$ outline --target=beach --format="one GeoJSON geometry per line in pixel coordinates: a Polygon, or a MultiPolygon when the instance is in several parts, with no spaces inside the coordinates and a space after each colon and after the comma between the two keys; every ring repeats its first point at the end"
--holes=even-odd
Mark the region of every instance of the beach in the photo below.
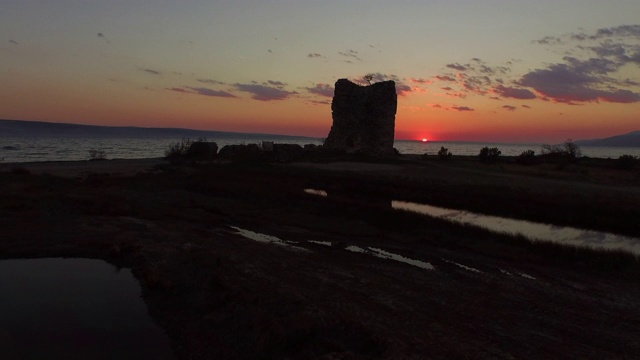
{"type": "Polygon", "coordinates": [[[161,159],[148,159],[0,164],[0,259],[63,257],[102,259],[114,265],[130,268],[142,287],[142,295],[151,315],[169,335],[177,359],[236,358],[374,359],[418,358],[571,359],[640,358],[638,320],[640,316],[640,263],[637,256],[620,251],[602,251],[538,242],[391,208],[392,201],[411,201],[493,215],[640,237],[638,169],[620,171],[602,159],[598,163],[522,166],[514,163],[480,164],[475,157],[455,157],[450,161],[407,155],[392,159],[345,158],[281,164],[214,162],[172,164],[161,159]]]}

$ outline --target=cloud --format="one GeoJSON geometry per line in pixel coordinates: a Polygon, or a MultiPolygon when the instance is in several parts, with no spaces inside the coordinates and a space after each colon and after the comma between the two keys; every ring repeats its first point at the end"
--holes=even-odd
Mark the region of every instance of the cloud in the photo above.
{"type": "Polygon", "coordinates": [[[640,94],[627,89],[616,88],[607,74],[617,69],[610,62],[599,59],[590,59],[586,61],[581,61],[574,58],[564,58],[567,63],[551,64],[545,69],[537,69],[523,75],[518,84],[525,87],[529,87],[546,97],[556,102],[571,104],[578,102],[591,102],[600,101],[616,103],[632,103],[640,101],[640,94]]]}
{"type": "Polygon", "coordinates": [[[459,64],[457,63],[453,64],[447,64],[446,67],[449,68],[454,69],[460,71],[466,71],[467,69],[467,67],[459,64]]]}
{"type": "Polygon", "coordinates": [[[403,96],[411,92],[412,92],[412,88],[406,84],[396,83],[396,91],[398,96],[403,96]]]}
{"type": "MultiPolygon", "coordinates": [[[[362,59],[358,56],[358,52],[354,50],[350,49],[346,50],[348,51],[342,52],[338,52],[339,55],[350,58],[360,61],[362,61],[362,59]]],[[[352,61],[348,61],[346,62],[350,62],[352,61]]]]}
{"type": "Polygon", "coordinates": [[[199,87],[189,87],[185,88],[175,87],[167,88],[165,90],[182,93],[191,94],[196,94],[213,97],[226,97],[235,98],[236,96],[228,92],[224,91],[215,90],[207,88],[199,87]]]}
{"type": "Polygon", "coordinates": [[[321,54],[317,53],[309,53],[307,56],[307,57],[312,58],[321,58],[322,56],[321,54]]]}
{"type": "Polygon", "coordinates": [[[225,85],[226,83],[212,79],[197,79],[197,81],[202,83],[214,85],[225,85]]]}
{"type": "Polygon", "coordinates": [[[177,92],[184,93],[191,93],[191,92],[183,88],[173,87],[171,88],[166,88],[166,90],[177,92]]]}
{"type": "Polygon", "coordinates": [[[433,81],[429,79],[421,78],[410,78],[410,82],[422,84],[431,84],[433,81]]]}
{"type": "Polygon", "coordinates": [[[306,87],[305,89],[309,92],[318,95],[328,97],[333,97],[334,93],[334,89],[331,85],[319,83],[320,84],[317,84],[313,87],[306,87]]]}
{"type": "Polygon", "coordinates": [[[98,34],[97,32],[97,37],[102,38],[105,42],[110,43],[110,42],[103,33],[99,32],[98,34]]]}
{"type": "Polygon", "coordinates": [[[526,105],[522,105],[520,106],[527,109],[531,109],[531,106],[526,105]]]}
{"type": "Polygon", "coordinates": [[[283,100],[287,98],[292,95],[297,94],[297,92],[292,92],[284,90],[279,88],[256,84],[243,84],[237,83],[233,85],[240,91],[247,92],[252,94],[251,98],[257,100],[262,101],[283,100]]]}
{"type": "Polygon", "coordinates": [[[451,87],[443,87],[440,89],[447,91],[453,91],[453,88],[451,87]]]}
{"type": "Polygon", "coordinates": [[[13,40],[9,40],[9,43],[16,45],[19,45],[19,43],[13,40]]]}
{"type": "Polygon", "coordinates": [[[493,92],[501,96],[506,98],[527,99],[534,99],[537,97],[534,93],[527,89],[508,87],[502,85],[498,85],[492,89],[493,92]]]}
{"type": "Polygon", "coordinates": [[[451,107],[451,109],[463,112],[466,111],[475,111],[475,110],[469,107],[463,106],[459,106],[455,105],[451,107]]]}
{"type": "Polygon", "coordinates": [[[327,105],[331,104],[331,101],[327,100],[310,100],[311,103],[315,105],[327,105]]]}
{"type": "Polygon", "coordinates": [[[213,97],[230,97],[235,98],[236,96],[230,93],[225,91],[217,90],[201,87],[187,87],[192,90],[193,90],[194,93],[201,95],[213,97]]]}
{"type": "Polygon", "coordinates": [[[370,76],[372,83],[375,83],[389,80],[393,80],[396,84],[396,93],[400,96],[404,96],[413,91],[413,89],[402,81],[398,75],[392,74],[385,74],[377,72],[378,73],[369,73],[365,75],[360,78],[356,79],[356,82],[364,84],[367,84],[366,76],[370,76]]]}
{"type": "Polygon", "coordinates": [[[437,80],[446,81],[453,81],[453,82],[457,81],[456,79],[450,76],[444,75],[438,75],[435,77],[437,80]]]}
{"type": "Polygon", "coordinates": [[[163,74],[159,71],[154,70],[146,68],[141,70],[143,71],[150,74],[155,75],[159,75],[163,74]]]}
{"type": "Polygon", "coordinates": [[[506,105],[502,106],[502,108],[508,111],[514,111],[518,108],[517,107],[510,105],[506,105]]]}
{"type": "Polygon", "coordinates": [[[267,80],[269,81],[263,83],[263,85],[268,86],[270,85],[280,89],[287,85],[288,84],[280,81],[267,80]]]}

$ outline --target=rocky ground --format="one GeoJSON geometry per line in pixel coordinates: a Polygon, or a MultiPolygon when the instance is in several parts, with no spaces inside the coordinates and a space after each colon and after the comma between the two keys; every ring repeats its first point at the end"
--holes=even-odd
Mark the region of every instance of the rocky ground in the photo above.
{"type": "Polygon", "coordinates": [[[159,160],[82,162],[58,166],[38,164],[6,165],[0,173],[0,258],[73,257],[97,258],[131,268],[141,283],[150,312],[170,336],[178,359],[243,358],[358,359],[362,358],[471,359],[635,359],[640,358],[640,263],[636,257],[622,253],[606,253],[538,243],[390,209],[391,199],[422,201],[439,205],[621,233],[640,238],[638,221],[640,197],[637,172],[600,171],[594,168],[579,171],[480,164],[463,160],[447,162],[407,158],[383,163],[340,161],[325,163],[168,165],[159,160]],[[309,188],[325,190],[329,196],[324,197],[303,192],[309,188]]]}

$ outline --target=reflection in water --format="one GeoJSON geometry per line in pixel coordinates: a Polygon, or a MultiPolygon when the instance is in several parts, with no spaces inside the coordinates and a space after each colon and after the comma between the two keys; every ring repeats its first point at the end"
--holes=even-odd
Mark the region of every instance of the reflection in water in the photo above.
{"type": "Polygon", "coordinates": [[[141,290],[138,282],[127,268],[117,271],[113,266],[101,260],[48,258],[24,260],[0,260],[0,348],[4,359],[173,359],[168,337],[163,332],[153,321],[147,312],[146,306],[140,297],[141,290]]]}
{"type": "Polygon", "coordinates": [[[456,262],[444,259],[441,259],[442,261],[453,264],[465,270],[472,272],[481,273],[481,271],[477,270],[477,269],[460,264],[456,262]]]}
{"type": "Polygon", "coordinates": [[[400,255],[395,254],[387,252],[381,249],[375,248],[370,248],[365,249],[355,246],[347,246],[346,250],[359,253],[371,254],[372,255],[380,258],[393,260],[416,266],[420,268],[434,271],[435,267],[429,263],[418,260],[407,258],[400,255]]]}
{"type": "Polygon", "coordinates": [[[309,189],[304,189],[304,192],[309,194],[314,195],[325,197],[329,196],[328,195],[328,194],[325,190],[309,189]]]}
{"type": "Polygon", "coordinates": [[[410,211],[455,222],[483,227],[496,232],[507,233],[521,235],[533,240],[550,241],[574,246],[598,248],[610,250],[621,250],[640,255],[640,239],[595,231],[537,223],[532,222],[485,215],[464,211],[444,208],[418,203],[399,201],[392,201],[392,208],[410,211]]]}
{"type": "Polygon", "coordinates": [[[309,241],[307,242],[313,243],[330,247],[332,246],[332,243],[327,241],[307,240],[309,241]]]}
{"type": "Polygon", "coordinates": [[[291,245],[296,243],[295,242],[285,241],[277,237],[269,235],[258,233],[248,230],[243,229],[238,227],[232,226],[233,229],[237,230],[239,235],[252,240],[264,243],[274,244],[286,247],[292,249],[300,251],[310,251],[304,248],[291,245]]]}

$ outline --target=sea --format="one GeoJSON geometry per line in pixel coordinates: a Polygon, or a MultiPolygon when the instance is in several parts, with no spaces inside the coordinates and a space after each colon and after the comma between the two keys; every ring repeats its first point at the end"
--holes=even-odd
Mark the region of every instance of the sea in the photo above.
{"type": "MultiPolygon", "coordinates": [[[[263,141],[301,145],[310,144],[321,145],[324,139],[320,138],[267,134],[258,134],[192,130],[186,129],[111,127],[0,120],[0,163],[90,160],[90,150],[98,150],[104,153],[106,159],[124,159],[157,158],[165,156],[165,152],[172,144],[188,139],[195,140],[204,138],[208,141],[216,142],[220,149],[225,145],[259,143],[263,141]]],[[[532,150],[539,155],[543,144],[496,143],[478,142],[454,142],[402,140],[395,140],[394,147],[402,154],[437,154],[441,147],[445,147],[454,155],[464,155],[469,156],[478,155],[482,147],[498,148],[504,156],[516,156],[527,150],[532,150]]],[[[582,155],[595,158],[617,158],[623,155],[640,156],[640,148],[581,146],[582,155]]]]}

